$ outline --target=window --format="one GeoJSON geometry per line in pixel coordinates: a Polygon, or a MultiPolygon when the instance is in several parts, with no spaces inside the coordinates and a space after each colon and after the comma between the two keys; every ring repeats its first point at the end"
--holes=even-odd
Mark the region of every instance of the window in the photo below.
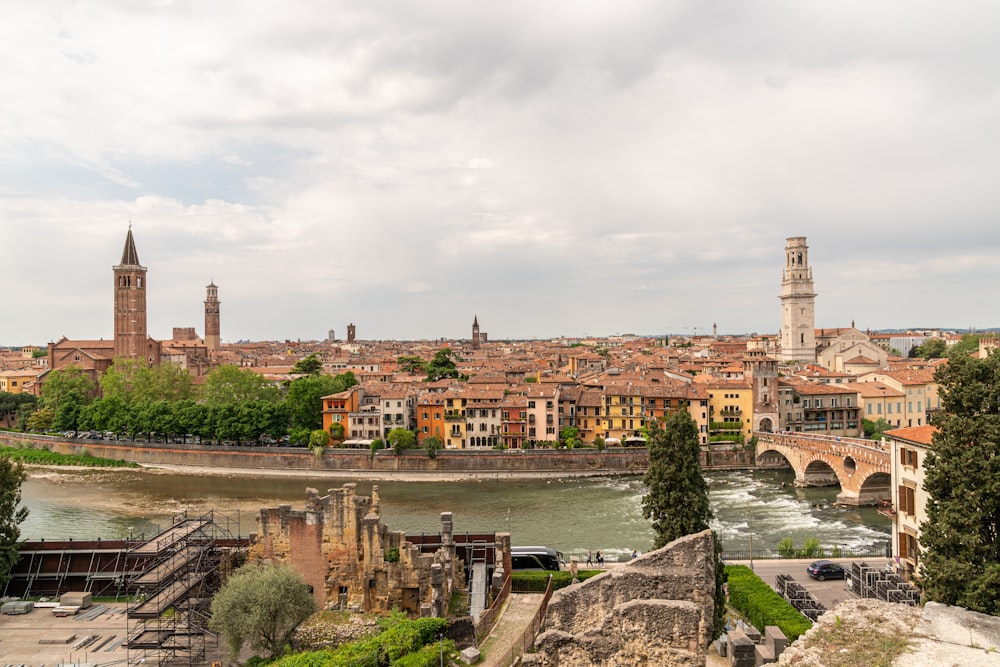
{"type": "Polygon", "coordinates": [[[915,450],[907,448],[900,448],[900,463],[905,466],[916,468],[918,463],[918,452],[915,450]]]}
{"type": "Polygon", "coordinates": [[[809,408],[810,406],[810,399],[803,399],[802,402],[802,407],[805,408],[809,408]]]}
{"type": "Polygon", "coordinates": [[[898,489],[899,501],[899,511],[903,512],[908,516],[915,516],[915,488],[908,486],[900,485],[898,489]]]}
{"type": "Polygon", "coordinates": [[[535,401],[528,401],[527,407],[530,409],[536,408],[535,407],[535,401]]]}
{"type": "Polygon", "coordinates": [[[872,415],[873,413],[873,404],[869,403],[866,406],[866,411],[868,415],[872,415]]]}
{"type": "Polygon", "coordinates": [[[831,407],[838,407],[838,405],[837,398],[831,398],[831,407]]]}
{"type": "Polygon", "coordinates": [[[878,414],[882,414],[882,406],[883,405],[879,404],[877,406],[877,412],[878,414]]]}

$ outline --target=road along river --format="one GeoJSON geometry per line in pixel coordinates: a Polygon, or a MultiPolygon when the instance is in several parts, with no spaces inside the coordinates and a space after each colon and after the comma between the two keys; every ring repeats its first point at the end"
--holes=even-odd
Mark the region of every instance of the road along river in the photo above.
{"type": "MultiPolygon", "coordinates": [[[[567,554],[582,554],[589,550],[602,550],[612,558],[650,549],[653,535],[640,507],[644,488],[640,476],[620,476],[555,480],[496,480],[472,482],[378,482],[383,520],[391,529],[410,533],[438,531],[440,512],[453,511],[456,532],[511,531],[514,544],[541,544],[555,547],[567,554]]],[[[357,483],[359,495],[369,495],[373,482],[310,477],[306,474],[274,476],[195,474],[174,470],[32,468],[22,490],[22,501],[31,513],[21,528],[23,539],[118,539],[142,533],[150,535],[179,511],[202,513],[211,509],[239,510],[240,534],[255,533],[258,509],[287,503],[301,509],[306,486],[324,491],[347,482],[357,483]]],[[[712,526],[718,532],[726,550],[748,549],[752,527],[754,549],[775,549],[782,538],[791,537],[798,546],[813,535],[826,547],[857,548],[887,544],[891,522],[870,508],[835,508],[832,504],[839,488],[794,488],[791,474],[771,471],[707,472],[714,515],[712,526]]]]}

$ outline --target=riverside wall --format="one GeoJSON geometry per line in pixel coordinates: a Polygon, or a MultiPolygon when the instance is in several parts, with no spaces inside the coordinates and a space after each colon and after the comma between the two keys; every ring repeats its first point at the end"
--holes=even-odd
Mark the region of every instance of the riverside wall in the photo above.
{"type": "MultiPolygon", "coordinates": [[[[99,458],[124,460],[147,466],[183,467],[230,473],[263,474],[304,474],[339,478],[417,480],[575,477],[643,474],[648,466],[648,451],[644,448],[608,448],[601,452],[591,448],[567,450],[439,450],[432,460],[423,449],[407,451],[397,456],[390,450],[379,450],[373,455],[367,450],[326,448],[320,456],[306,448],[288,447],[266,447],[149,443],[135,441],[76,440],[44,435],[0,431],[0,446],[32,447],[64,454],[88,454],[99,458]]],[[[701,453],[701,463],[704,469],[750,468],[754,466],[753,453],[727,445],[713,447],[701,453]]]]}

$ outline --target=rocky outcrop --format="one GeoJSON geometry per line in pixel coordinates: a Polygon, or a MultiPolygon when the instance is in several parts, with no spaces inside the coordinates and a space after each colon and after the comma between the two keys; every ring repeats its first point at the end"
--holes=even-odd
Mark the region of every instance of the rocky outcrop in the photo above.
{"type": "Polygon", "coordinates": [[[670,667],[703,666],[712,629],[715,583],[713,538],[709,530],[677,540],[660,549],[577,585],[556,592],[550,601],[544,623],[545,631],[535,639],[536,653],[524,656],[523,664],[538,667],[564,667],[588,665],[616,666],[659,665],[670,667]]]}

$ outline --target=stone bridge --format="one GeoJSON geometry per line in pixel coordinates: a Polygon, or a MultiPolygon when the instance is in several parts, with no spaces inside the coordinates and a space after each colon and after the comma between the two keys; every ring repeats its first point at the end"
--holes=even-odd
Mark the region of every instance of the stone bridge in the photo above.
{"type": "Polygon", "coordinates": [[[795,484],[799,486],[831,486],[839,484],[841,491],[837,497],[837,504],[854,505],[874,505],[880,500],[891,498],[890,470],[891,456],[888,446],[878,441],[840,437],[794,433],[754,432],[757,437],[756,457],[758,468],[785,468],[790,466],[795,471],[795,484]]]}

